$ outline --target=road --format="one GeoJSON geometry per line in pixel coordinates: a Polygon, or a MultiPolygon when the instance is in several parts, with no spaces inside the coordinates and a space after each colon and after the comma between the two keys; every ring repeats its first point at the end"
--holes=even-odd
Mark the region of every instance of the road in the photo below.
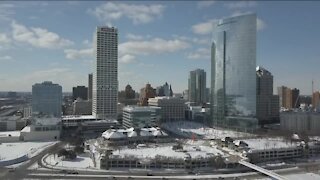
{"type": "Polygon", "coordinates": [[[12,168],[1,168],[0,175],[0,179],[6,179],[11,180],[22,179],[27,176],[27,175],[29,172],[28,168],[32,165],[37,162],[41,162],[41,158],[45,155],[49,153],[49,154],[57,152],[60,148],[64,146],[64,142],[60,142],[46,149],[37,155],[33,157],[29,160],[16,168],[15,168],[13,172],[10,172],[12,168]]]}

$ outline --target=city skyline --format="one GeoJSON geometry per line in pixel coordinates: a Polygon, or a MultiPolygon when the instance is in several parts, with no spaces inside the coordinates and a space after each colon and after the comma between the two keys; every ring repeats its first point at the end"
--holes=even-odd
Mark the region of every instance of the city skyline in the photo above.
{"type": "MultiPolygon", "coordinates": [[[[172,85],[174,92],[181,92],[188,88],[188,71],[198,68],[204,69],[210,75],[210,45],[212,28],[211,23],[219,19],[230,16],[253,12],[257,13],[258,18],[257,47],[257,64],[269,70],[274,76],[275,87],[283,85],[300,89],[301,94],[311,94],[311,82],[314,78],[315,86],[314,90],[319,90],[320,83],[316,79],[319,74],[317,67],[320,63],[317,59],[320,39],[316,36],[320,29],[316,22],[318,2],[219,2],[212,1],[194,2],[164,2],[159,1],[155,2],[4,2],[0,4],[0,24],[2,28],[0,32],[0,81],[1,85],[0,91],[30,91],[33,84],[38,82],[49,81],[60,84],[65,92],[71,92],[73,87],[79,85],[87,85],[87,74],[93,72],[92,38],[95,27],[102,25],[111,25],[119,28],[119,90],[123,89],[128,82],[135,90],[139,90],[148,82],[155,87],[167,81],[172,85]],[[308,29],[308,34],[304,33],[303,29],[308,29]],[[139,11],[142,7],[144,11],[139,11]]],[[[211,79],[207,78],[208,85],[211,79]]]]}

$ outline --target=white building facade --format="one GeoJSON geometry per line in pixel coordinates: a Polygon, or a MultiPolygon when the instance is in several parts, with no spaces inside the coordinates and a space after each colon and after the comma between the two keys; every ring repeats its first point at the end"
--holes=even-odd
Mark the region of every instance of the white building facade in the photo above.
{"type": "Polygon", "coordinates": [[[133,127],[134,128],[142,128],[148,126],[156,126],[160,120],[160,112],[161,108],[159,107],[145,106],[126,106],[123,110],[123,126],[127,128],[133,127]]]}
{"type": "Polygon", "coordinates": [[[92,110],[93,115],[99,118],[117,118],[117,112],[118,90],[118,32],[116,28],[112,27],[97,27],[96,32],[94,38],[95,59],[93,78],[93,91],[92,110]]]}

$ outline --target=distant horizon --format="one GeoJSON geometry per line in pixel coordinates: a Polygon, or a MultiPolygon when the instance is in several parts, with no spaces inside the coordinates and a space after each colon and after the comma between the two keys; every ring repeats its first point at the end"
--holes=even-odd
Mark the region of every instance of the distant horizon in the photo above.
{"type": "Polygon", "coordinates": [[[93,36],[96,27],[105,25],[118,27],[119,33],[119,55],[118,59],[119,67],[119,89],[123,89],[128,82],[137,92],[148,82],[155,88],[167,82],[172,85],[173,92],[182,92],[188,88],[188,75],[190,71],[200,68],[205,70],[207,74],[207,84],[210,85],[211,67],[211,57],[210,53],[211,43],[212,23],[222,18],[251,13],[257,13],[257,66],[261,66],[271,72],[274,77],[274,94],[277,94],[276,88],[283,85],[292,88],[298,88],[302,94],[311,94],[311,81],[314,80],[314,91],[320,90],[319,69],[320,25],[315,17],[319,17],[320,13],[318,9],[320,2],[310,1],[285,1],[281,2],[271,1],[160,1],[151,2],[147,1],[110,1],[106,2],[96,1],[42,1],[38,2],[6,1],[0,4],[0,26],[4,28],[0,29],[0,91],[30,92],[33,84],[45,81],[51,81],[61,85],[65,90],[69,90],[78,85],[88,86],[88,74],[93,72],[92,64],[94,60],[92,44],[93,36]]]}

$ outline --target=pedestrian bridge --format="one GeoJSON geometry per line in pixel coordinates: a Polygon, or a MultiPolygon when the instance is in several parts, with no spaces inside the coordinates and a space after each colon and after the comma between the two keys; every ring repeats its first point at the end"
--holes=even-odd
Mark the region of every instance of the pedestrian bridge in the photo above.
{"type": "Polygon", "coordinates": [[[241,164],[247,167],[257,171],[266,175],[272,178],[272,179],[281,180],[286,180],[286,178],[278,174],[266,169],[260,167],[256,165],[243,160],[241,160],[240,159],[239,164],[241,164]]]}

